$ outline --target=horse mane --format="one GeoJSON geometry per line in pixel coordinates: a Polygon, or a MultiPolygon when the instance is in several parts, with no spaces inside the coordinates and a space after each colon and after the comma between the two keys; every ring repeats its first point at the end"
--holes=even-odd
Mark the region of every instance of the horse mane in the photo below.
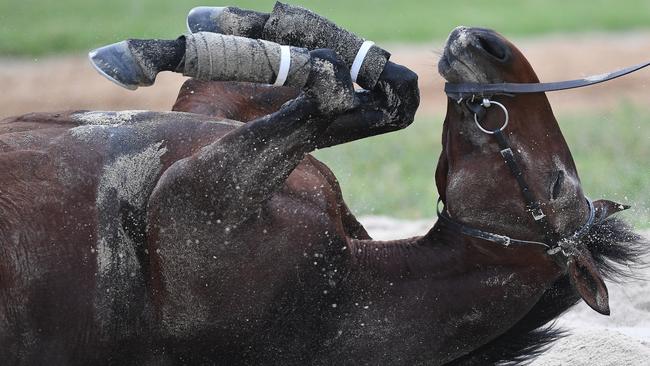
{"type": "MultiPolygon", "coordinates": [[[[448,364],[453,366],[494,364],[505,365],[515,365],[528,363],[547,350],[554,341],[569,334],[565,331],[557,328],[554,323],[547,324],[580,301],[580,297],[574,289],[569,280],[568,275],[563,275],[543,295],[530,312],[504,334],[464,356],[448,364]]],[[[596,223],[581,240],[590,251],[602,275],[612,281],[621,282],[627,279],[637,278],[630,269],[645,267],[644,257],[650,253],[650,246],[641,236],[633,232],[629,225],[617,218],[610,218],[596,223]]]]}

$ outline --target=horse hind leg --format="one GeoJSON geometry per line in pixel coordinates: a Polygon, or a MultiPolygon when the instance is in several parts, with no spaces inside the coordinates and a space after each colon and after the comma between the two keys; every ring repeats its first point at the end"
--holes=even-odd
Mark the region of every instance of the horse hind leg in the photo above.
{"type": "Polygon", "coordinates": [[[369,91],[359,92],[360,108],[337,117],[318,141],[318,149],[402,129],[410,125],[414,119],[415,112],[419,105],[419,95],[417,75],[407,68],[388,61],[390,54],[377,46],[372,45],[364,56],[361,51],[364,39],[340,27],[321,16],[303,8],[277,3],[270,14],[230,7],[215,8],[203,7],[193,9],[188,16],[188,27],[190,31],[206,31],[232,35],[260,38],[270,41],[310,49],[323,48],[332,49],[339,55],[347,67],[351,69],[356,61],[362,61],[357,67],[356,82],[369,91]]]}
{"type": "MultiPolygon", "coordinates": [[[[289,175],[313,148],[318,135],[327,128],[333,116],[355,105],[355,96],[347,69],[337,58],[333,51],[318,50],[307,53],[309,73],[299,96],[285,104],[276,112],[242,125],[189,157],[176,162],[164,172],[149,199],[147,213],[147,237],[150,253],[157,253],[152,258],[151,292],[167,294],[155,301],[156,316],[160,319],[162,336],[173,342],[184,341],[199,348],[204,340],[195,340],[192,335],[207,332],[224,325],[215,323],[209,312],[216,300],[193,287],[204,274],[221,274],[220,280],[225,284],[236,283],[231,281],[248,250],[238,244],[239,236],[247,227],[246,222],[257,215],[268,201],[283,185],[289,175]]],[[[229,287],[221,287],[218,291],[230,292],[229,287]]],[[[213,344],[220,342],[211,337],[208,343],[213,344]]],[[[238,349],[236,344],[228,349],[238,349]]]]}
{"type": "MultiPolygon", "coordinates": [[[[344,29],[327,19],[304,8],[277,2],[271,13],[265,13],[233,7],[198,7],[191,10],[187,19],[188,30],[193,33],[200,32],[211,32],[267,40],[273,42],[311,49],[327,48],[336,51],[348,68],[352,69],[364,42],[364,39],[344,29]]],[[[379,79],[380,75],[390,56],[388,52],[374,45],[366,49],[363,62],[358,65],[357,74],[352,78],[361,86],[367,89],[373,89],[379,79]]]]}

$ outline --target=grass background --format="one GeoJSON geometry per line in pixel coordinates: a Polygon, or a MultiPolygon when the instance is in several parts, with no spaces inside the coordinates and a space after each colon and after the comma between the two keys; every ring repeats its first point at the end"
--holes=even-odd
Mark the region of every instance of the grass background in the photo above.
{"type": "MultiPolygon", "coordinates": [[[[444,39],[452,28],[460,24],[489,27],[513,37],[554,33],[625,30],[650,27],[650,0],[578,0],[574,1],[560,0],[443,1],[435,0],[292,0],[292,4],[303,5],[370,39],[380,42],[427,42],[444,39]]],[[[153,0],[132,1],[128,0],[0,0],[0,57],[15,56],[35,56],[86,51],[92,48],[127,38],[174,38],[185,31],[185,16],[190,8],[200,5],[230,5],[265,11],[272,10],[274,0],[229,0],[223,3],[205,1],[153,0]]],[[[440,147],[440,127],[443,116],[420,118],[406,130],[320,151],[315,154],[329,164],[341,181],[346,199],[356,214],[383,214],[407,218],[431,217],[434,213],[435,191],[433,175],[440,147]]],[[[635,205],[627,215],[640,227],[650,227],[650,118],[647,109],[626,104],[623,100],[617,109],[603,111],[595,109],[580,114],[557,116],[574,155],[585,190],[594,198],[604,197],[635,205]]]]}
{"type": "MultiPolygon", "coordinates": [[[[368,38],[381,42],[428,42],[434,39],[443,39],[453,27],[461,24],[490,27],[512,36],[592,30],[602,31],[630,29],[650,26],[650,0],[571,0],[502,0],[494,1],[472,0],[466,1],[412,0],[292,0],[286,2],[307,7],[368,38]]],[[[185,30],[185,16],[190,8],[200,5],[229,5],[269,12],[275,0],[233,0],[217,1],[195,0],[6,0],[0,0],[0,55],[37,55],[85,50],[130,37],[153,38],[174,38],[185,30]]]]}

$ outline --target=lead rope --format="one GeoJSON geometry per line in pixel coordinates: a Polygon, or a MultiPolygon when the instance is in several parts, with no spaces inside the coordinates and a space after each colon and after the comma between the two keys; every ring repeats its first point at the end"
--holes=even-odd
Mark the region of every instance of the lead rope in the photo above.
{"type": "Polygon", "coordinates": [[[650,61],[640,64],[621,69],[613,72],[591,76],[582,79],[545,83],[502,83],[492,84],[470,83],[445,83],[445,91],[448,96],[455,100],[461,100],[466,97],[479,95],[483,96],[504,95],[508,95],[512,96],[517,94],[538,93],[579,88],[593,85],[615,79],[628,74],[635,72],[644,68],[650,66],[650,61]]]}

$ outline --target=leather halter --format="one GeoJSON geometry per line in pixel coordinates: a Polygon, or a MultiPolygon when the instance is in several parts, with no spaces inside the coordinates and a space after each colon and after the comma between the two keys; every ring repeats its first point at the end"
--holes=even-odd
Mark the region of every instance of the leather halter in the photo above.
{"type": "Polygon", "coordinates": [[[511,173],[515,178],[519,186],[528,211],[532,214],[534,220],[541,228],[545,237],[544,242],[516,239],[503,235],[492,233],[471,227],[455,221],[444,211],[439,208],[442,199],[438,198],[437,212],[440,222],[465,235],[507,246],[514,245],[536,245],[545,247],[550,256],[561,252],[566,256],[564,245],[580,238],[588,233],[595,220],[595,209],[592,201],[586,198],[590,210],[586,221],[578,230],[568,237],[562,238],[553,230],[544,213],[539,202],[530,190],[516,159],[507,137],[503,132],[508,123],[508,111],[502,104],[487,99],[494,95],[514,96],[518,94],[524,94],[563,90],[584,87],[612,80],[650,66],[650,61],[612,72],[580,79],[566,81],[545,83],[504,83],[492,84],[470,83],[445,83],[445,93],[460,104],[467,97],[465,105],[473,114],[476,124],[484,132],[494,136],[500,148],[500,152],[511,173]],[[488,131],[481,126],[478,120],[484,116],[488,107],[495,104],[502,108],[506,118],[502,127],[496,130],[488,131]]]}
{"type": "MultiPolygon", "coordinates": [[[[512,245],[536,245],[541,246],[547,249],[548,254],[552,255],[562,250],[559,244],[552,246],[543,242],[518,239],[512,238],[508,236],[489,232],[474,228],[460,223],[452,219],[444,210],[440,210],[440,205],[441,199],[438,198],[437,212],[438,218],[441,222],[453,229],[465,235],[499,244],[508,247],[512,245]]],[[[561,240],[561,242],[567,242],[577,240],[586,235],[595,221],[595,209],[592,201],[586,197],[589,209],[589,213],[586,222],[577,230],[571,235],[561,240]]]]}

